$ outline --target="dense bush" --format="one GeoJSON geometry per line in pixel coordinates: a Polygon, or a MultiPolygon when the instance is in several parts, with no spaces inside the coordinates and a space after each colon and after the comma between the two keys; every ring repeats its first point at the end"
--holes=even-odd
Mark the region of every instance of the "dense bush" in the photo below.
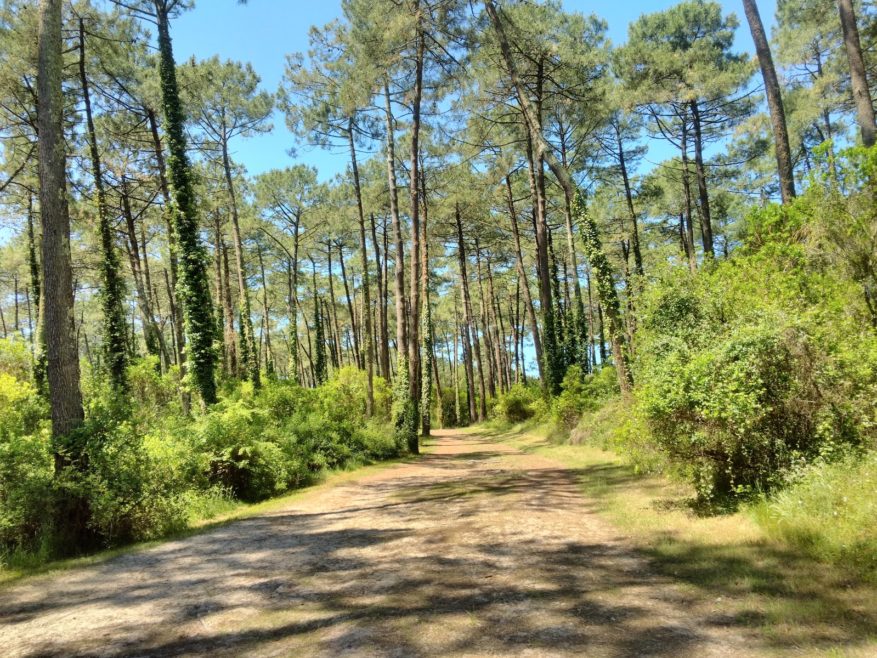
{"type": "Polygon", "coordinates": [[[535,414],[534,405],[542,394],[538,386],[532,385],[526,386],[521,383],[516,383],[505,393],[499,396],[493,407],[493,417],[509,424],[519,423],[533,418],[535,414]]]}
{"type": "Polygon", "coordinates": [[[561,386],[561,393],[552,401],[550,412],[554,425],[560,432],[567,434],[576,427],[585,413],[598,409],[605,400],[618,392],[618,381],[615,369],[610,366],[605,367],[593,374],[584,375],[579,366],[574,365],[568,369],[561,386]]]}
{"type": "Polygon", "coordinates": [[[351,368],[340,369],[330,381],[316,390],[269,378],[257,393],[248,383],[229,388],[218,404],[188,420],[182,415],[178,404],[179,376],[175,370],[161,375],[153,358],[135,361],[128,370],[130,395],[120,400],[102,379],[89,374],[85,380],[86,422],[69,440],[82,442],[85,459],[55,475],[46,404],[27,380],[31,372],[21,364],[19,345],[5,346],[0,355],[0,555],[16,551],[37,551],[51,543],[52,500],[84,500],[88,525],[98,547],[154,538],[181,530],[193,520],[229,506],[231,500],[257,501],[309,482],[322,470],[393,457],[399,453],[389,423],[390,392],[384,380],[375,377],[375,416],[365,419],[366,374],[351,368]]]}
{"type": "Polygon", "coordinates": [[[795,248],[772,245],[769,255],[761,251],[719,264],[695,277],[677,271],[668,273],[644,295],[636,367],[638,401],[655,441],[696,485],[700,497],[707,500],[771,490],[782,482],[789,468],[844,445],[862,441],[873,421],[874,372],[877,365],[874,334],[842,319],[842,310],[832,305],[856,303],[851,288],[819,271],[807,271],[795,248]]]}

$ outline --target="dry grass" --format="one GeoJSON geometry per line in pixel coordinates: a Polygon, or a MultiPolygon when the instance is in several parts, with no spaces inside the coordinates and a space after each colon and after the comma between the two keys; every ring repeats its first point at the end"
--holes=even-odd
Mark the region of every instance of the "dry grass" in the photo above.
{"type": "Polygon", "coordinates": [[[491,437],[524,451],[549,458],[577,471],[581,488],[597,510],[627,535],[645,553],[660,572],[680,582],[698,599],[719,601],[730,624],[743,621],[779,654],[849,656],[877,656],[877,586],[855,579],[831,565],[817,561],[804,552],[770,539],[748,509],[721,515],[702,515],[692,507],[693,490],[662,477],[637,475],[622,456],[592,446],[555,444],[536,433],[505,432],[493,431],[491,437]]]}

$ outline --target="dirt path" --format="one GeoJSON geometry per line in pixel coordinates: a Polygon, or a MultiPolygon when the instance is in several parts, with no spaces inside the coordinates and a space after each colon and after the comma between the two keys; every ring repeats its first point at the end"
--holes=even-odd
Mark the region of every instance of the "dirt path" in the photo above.
{"type": "Polygon", "coordinates": [[[510,656],[745,656],[752,646],[723,615],[719,601],[712,610],[694,602],[673,582],[650,571],[647,562],[592,510],[579,492],[572,473],[553,462],[474,436],[443,432],[429,455],[296,500],[280,511],[236,522],[198,535],[113,559],[96,566],[32,578],[0,592],[0,653],[6,656],[336,656],[510,656]]]}

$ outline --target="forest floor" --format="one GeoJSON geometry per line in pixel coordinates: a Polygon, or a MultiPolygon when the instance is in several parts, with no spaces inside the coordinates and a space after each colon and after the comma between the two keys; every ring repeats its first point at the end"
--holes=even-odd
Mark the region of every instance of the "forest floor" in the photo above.
{"type": "MultiPolygon", "coordinates": [[[[854,594],[816,589],[820,577],[812,573],[811,590],[791,588],[783,578],[789,561],[777,554],[775,567],[763,554],[771,548],[755,542],[761,554],[711,552],[682,542],[670,560],[611,520],[607,495],[638,484],[609,462],[572,465],[560,455],[541,452],[539,441],[440,430],[420,459],[362,472],[360,476],[316,488],[267,511],[186,537],[109,558],[104,562],[23,579],[0,589],[0,651],[5,656],[447,656],[739,656],[785,654],[876,655],[874,610],[854,594]],[[799,613],[775,618],[777,598],[799,613]],[[836,619],[805,613],[817,602],[836,619]],[[773,581],[762,572],[768,567],[778,571],[773,581]],[[750,561],[750,571],[742,571],[740,561],[750,561]]],[[[649,503],[646,513],[662,508],[649,503]]]]}

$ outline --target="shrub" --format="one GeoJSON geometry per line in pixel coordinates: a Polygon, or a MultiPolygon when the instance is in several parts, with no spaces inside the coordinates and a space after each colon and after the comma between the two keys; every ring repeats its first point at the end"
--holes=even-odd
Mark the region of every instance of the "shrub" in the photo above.
{"type": "Polygon", "coordinates": [[[8,375],[21,382],[30,382],[32,378],[32,362],[30,348],[28,342],[14,334],[6,338],[0,339],[0,374],[8,375]]]}
{"type": "Polygon", "coordinates": [[[506,393],[499,396],[496,401],[493,413],[493,417],[505,423],[514,424],[528,420],[534,417],[533,405],[541,396],[541,392],[537,386],[526,386],[520,383],[515,383],[506,393]]]}
{"type": "Polygon", "coordinates": [[[561,386],[561,393],[552,401],[551,412],[552,420],[555,426],[555,430],[565,435],[575,428],[582,416],[587,412],[596,410],[608,398],[618,392],[617,376],[614,367],[608,366],[603,368],[595,373],[584,375],[580,367],[575,365],[568,369],[561,386]]]}
{"type": "Polygon", "coordinates": [[[749,496],[781,486],[789,469],[844,446],[866,440],[873,427],[877,340],[857,322],[848,320],[846,309],[861,304],[849,284],[806,267],[800,249],[776,245],[717,264],[695,276],[675,271],[663,277],[644,294],[635,368],[639,407],[656,442],[696,485],[702,501],[749,496]]]}

